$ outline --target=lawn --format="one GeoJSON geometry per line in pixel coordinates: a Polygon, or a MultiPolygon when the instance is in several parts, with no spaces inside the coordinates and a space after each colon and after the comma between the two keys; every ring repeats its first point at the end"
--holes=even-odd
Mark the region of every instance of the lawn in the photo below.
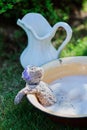
{"type": "MultiPolygon", "coordinates": [[[[22,66],[20,64],[19,58],[22,51],[25,47],[27,42],[26,37],[22,31],[23,30],[19,30],[19,28],[16,28],[9,37],[8,37],[6,33],[2,33],[5,31],[0,31],[0,130],[70,130],[74,129],[75,130],[79,130],[79,128],[73,128],[70,126],[66,126],[54,122],[49,118],[42,112],[31,105],[25,97],[19,105],[14,105],[14,100],[15,96],[20,89],[24,87],[25,83],[24,82],[21,78],[21,73],[23,70],[22,66]],[[24,35],[24,39],[23,37],[24,35]]],[[[76,26],[72,26],[73,32],[72,38],[70,42],[66,46],[61,53],[60,57],[74,56],[87,55],[87,20],[84,20],[81,24],[75,27],[76,26]]],[[[56,42],[56,47],[60,45],[58,44],[61,43],[63,38],[65,38],[60,35],[65,35],[65,32],[61,32],[59,36],[58,35],[59,39],[56,39],[55,44],[56,42]]],[[[83,130],[87,130],[87,128],[82,128],[83,130]]]]}

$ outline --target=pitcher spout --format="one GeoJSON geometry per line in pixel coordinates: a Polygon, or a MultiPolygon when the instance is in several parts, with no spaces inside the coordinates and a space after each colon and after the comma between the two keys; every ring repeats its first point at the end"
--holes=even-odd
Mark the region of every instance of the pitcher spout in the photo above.
{"type": "Polygon", "coordinates": [[[52,32],[52,28],[51,26],[49,32],[44,35],[40,36],[36,33],[38,32],[35,32],[35,31],[32,27],[25,23],[23,23],[25,22],[20,19],[17,20],[17,25],[18,25],[25,31],[28,36],[30,30],[31,33],[32,31],[32,33],[35,37],[37,40],[42,40],[50,38],[51,40],[52,35],[51,37],[52,32]]]}
{"type": "Polygon", "coordinates": [[[38,39],[38,37],[36,33],[31,26],[28,25],[23,22],[22,20],[18,19],[17,21],[17,25],[19,25],[26,33],[28,37],[30,31],[31,32],[32,32],[34,36],[38,39]]]}

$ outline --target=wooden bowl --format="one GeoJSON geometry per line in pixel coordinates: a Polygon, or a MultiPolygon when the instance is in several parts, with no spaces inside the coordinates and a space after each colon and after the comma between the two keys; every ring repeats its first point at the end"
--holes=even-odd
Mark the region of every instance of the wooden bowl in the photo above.
{"type": "Polygon", "coordinates": [[[44,74],[43,81],[49,84],[49,86],[53,91],[57,98],[57,103],[49,107],[44,107],[40,104],[35,96],[30,94],[27,95],[28,100],[30,101],[32,105],[33,105],[37,108],[43,112],[47,113],[51,119],[55,120],[54,121],[68,125],[79,126],[87,126],[87,88],[87,57],[85,56],[80,56],[78,57],[71,57],[58,59],[48,63],[42,66],[44,69],[44,74]]]}

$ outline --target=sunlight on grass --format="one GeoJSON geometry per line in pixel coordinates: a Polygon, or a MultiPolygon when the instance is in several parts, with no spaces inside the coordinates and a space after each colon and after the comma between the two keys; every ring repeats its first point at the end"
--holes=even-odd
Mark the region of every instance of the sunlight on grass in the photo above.
{"type": "Polygon", "coordinates": [[[70,42],[65,48],[62,52],[61,55],[61,57],[65,57],[74,56],[83,56],[81,55],[86,56],[87,54],[87,37],[83,37],[85,38],[78,39],[76,42],[75,40],[75,44],[74,44],[70,42]]]}
{"type": "Polygon", "coordinates": [[[87,1],[85,0],[84,0],[83,5],[83,11],[87,12],[87,1]]]}

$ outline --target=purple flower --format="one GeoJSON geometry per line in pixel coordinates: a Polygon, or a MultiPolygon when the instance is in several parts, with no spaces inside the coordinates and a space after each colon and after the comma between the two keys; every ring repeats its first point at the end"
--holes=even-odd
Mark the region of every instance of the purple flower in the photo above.
{"type": "Polygon", "coordinates": [[[29,68],[27,66],[24,71],[22,73],[22,77],[25,81],[29,81],[31,78],[29,72],[29,68]]]}

